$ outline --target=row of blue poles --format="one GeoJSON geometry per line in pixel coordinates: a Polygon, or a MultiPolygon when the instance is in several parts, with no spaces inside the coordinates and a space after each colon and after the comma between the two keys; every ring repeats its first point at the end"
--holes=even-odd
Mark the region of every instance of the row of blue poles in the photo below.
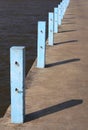
{"type": "MultiPolygon", "coordinates": [[[[11,122],[14,123],[23,123],[25,118],[25,46],[14,46],[10,48],[10,77],[11,95],[11,122]]],[[[58,5],[59,6],[54,8],[54,12],[50,12],[49,14],[48,27],[48,45],[53,46],[54,34],[58,32],[58,28],[61,24],[66,10],[69,4],[70,0],[62,0],[62,2],[58,5]]],[[[46,22],[44,21],[39,21],[38,24],[38,30],[37,45],[38,43],[37,52],[37,67],[40,68],[44,68],[45,66],[45,62],[46,44],[46,22]]]]}
{"type": "MultiPolygon", "coordinates": [[[[58,6],[54,8],[54,12],[49,12],[48,17],[48,44],[49,46],[53,46],[54,44],[54,33],[58,33],[59,29],[59,26],[61,26],[62,22],[63,19],[67,8],[69,4],[70,0],[61,0],[63,1],[59,4],[58,5],[58,6]]],[[[39,21],[38,24],[38,31],[37,46],[37,67],[39,68],[43,68],[45,67],[46,57],[45,58],[46,54],[46,39],[45,41],[46,37],[45,38],[46,34],[46,21],[39,21]]]]}

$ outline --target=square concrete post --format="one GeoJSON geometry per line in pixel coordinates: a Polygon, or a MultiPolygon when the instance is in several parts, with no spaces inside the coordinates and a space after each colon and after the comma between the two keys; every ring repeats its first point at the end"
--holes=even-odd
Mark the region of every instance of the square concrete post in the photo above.
{"type": "Polygon", "coordinates": [[[46,22],[44,21],[39,21],[38,24],[38,34],[37,38],[38,36],[37,41],[37,67],[40,68],[44,68],[45,66],[45,56],[46,52],[45,54],[46,50],[46,22]]]}
{"type": "Polygon", "coordinates": [[[23,46],[13,46],[15,47],[11,47],[10,50],[10,77],[11,93],[11,122],[14,123],[22,123],[24,122],[25,110],[25,47],[23,46]]]}
{"type": "Polygon", "coordinates": [[[58,24],[60,27],[61,23],[61,5],[59,3],[58,8],[58,24]]]}
{"type": "Polygon", "coordinates": [[[56,6],[54,9],[54,33],[58,33],[58,8],[56,6]]]}
{"type": "Polygon", "coordinates": [[[54,17],[53,12],[49,12],[48,17],[48,45],[53,46],[54,38],[53,34],[54,24],[54,17]]]}
{"type": "Polygon", "coordinates": [[[63,20],[64,14],[63,2],[63,1],[60,3],[61,7],[61,20],[63,20]]]}

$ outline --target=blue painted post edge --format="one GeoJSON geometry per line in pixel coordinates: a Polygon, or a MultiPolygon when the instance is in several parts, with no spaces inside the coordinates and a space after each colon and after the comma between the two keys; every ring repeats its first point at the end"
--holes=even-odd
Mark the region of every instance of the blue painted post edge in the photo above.
{"type": "Polygon", "coordinates": [[[37,36],[38,34],[37,38],[38,36],[37,41],[37,68],[44,68],[45,66],[45,60],[46,46],[46,40],[45,42],[46,38],[46,22],[44,21],[39,21],[38,24],[38,32],[37,36]]]}
{"type": "Polygon", "coordinates": [[[54,39],[53,36],[54,38],[53,34],[54,24],[54,17],[53,12],[49,12],[48,17],[48,45],[53,46],[54,39]]]}
{"type": "Polygon", "coordinates": [[[25,110],[25,47],[23,46],[13,46],[15,47],[11,47],[10,50],[10,77],[11,93],[11,122],[14,123],[18,123],[16,124],[22,123],[24,122],[25,110]]]}

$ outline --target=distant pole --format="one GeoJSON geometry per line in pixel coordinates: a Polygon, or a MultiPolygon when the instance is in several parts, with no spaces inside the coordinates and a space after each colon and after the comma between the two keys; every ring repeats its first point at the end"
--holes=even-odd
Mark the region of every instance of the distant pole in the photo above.
{"type": "Polygon", "coordinates": [[[53,41],[54,43],[53,39],[54,41],[53,35],[54,23],[54,16],[52,12],[49,12],[48,17],[48,45],[53,46],[53,41]]]}
{"type": "Polygon", "coordinates": [[[66,5],[66,0],[64,0],[63,5],[64,3],[64,16],[67,8],[66,5]]]}
{"type": "Polygon", "coordinates": [[[58,8],[58,24],[60,27],[61,23],[61,5],[59,3],[58,8]]]}
{"type": "Polygon", "coordinates": [[[44,68],[45,66],[45,56],[46,44],[46,40],[45,42],[46,38],[45,40],[46,34],[46,22],[44,21],[39,21],[38,24],[38,32],[37,45],[37,67],[40,68],[44,68]]]}
{"type": "Polygon", "coordinates": [[[63,5],[63,1],[60,3],[61,7],[61,20],[62,20],[64,16],[63,5]]]}
{"type": "Polygon", "coordinates": [[[14,123],[22,123],[24,122],[25,110],[25,47],[23,46],[13,46],[15,47],[11,47],[10,50],[10,76],[11,92],[11,122],[14,123]]]}
{"type": "Polygon", "coordinates": [[[54,33],[57,33],[58,31],[58,8],[56,6],[54,9],[54,33]]]}

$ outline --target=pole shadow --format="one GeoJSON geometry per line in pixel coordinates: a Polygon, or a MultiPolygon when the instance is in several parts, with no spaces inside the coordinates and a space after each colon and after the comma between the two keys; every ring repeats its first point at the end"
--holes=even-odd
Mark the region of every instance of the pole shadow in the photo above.
{"type": "Polygon", "coordinates": [[[66,17],[63,19],[75,19],[75,17],[66,17]]]}
{"type": "Polygon", "coordinates": [[[78,31],[76,30],[66,30],[62,31],[58,32],[58,33],[62,33],[71,32],[78,31]]]}
{"type": "Polygon", "coordinates": [[[74,24],[76,23],[74,22],[63,22],[62,25],[74,24]]]}
{"type": "Polygon", "coordinates": [[[69,13],[67,14],[65,14],[71,16],[75,14],[69,13]]]}
{"type": "Polygon", "coordinates": [[[83,100],[81,99],[75,99],[71,100],[64,102],[60,104],[57,104],[53,106],[51,106],[47,108],[34,112],[27,115],[26,114],[25,121],[26,122],[27,122],[37,119],[41,117],[46,116],[50,114],[51,114],[67,109],[73,107],[77,105],[79,105],[83,103],[83,100]]]}
{"type": "Polygon", "coordinates": [[[67,41],[56,43],[53,44],[56,45],[65,44],[68,43],[66,44],[70,43],[68,44],[73,43],[77,43],[79,41],[77,40],[69,40],[71,41],[67,41]]]}
{"type": "Polygon", "coordinates": [[[48,64],[47,63],[46,68],[55,66],[60,65],[66,64],[72,62],[76,62],[81,60],[78,58],[73,58],[75,59],[70,59],[62,61],[61,61],[54,63],[48,64]]]}

